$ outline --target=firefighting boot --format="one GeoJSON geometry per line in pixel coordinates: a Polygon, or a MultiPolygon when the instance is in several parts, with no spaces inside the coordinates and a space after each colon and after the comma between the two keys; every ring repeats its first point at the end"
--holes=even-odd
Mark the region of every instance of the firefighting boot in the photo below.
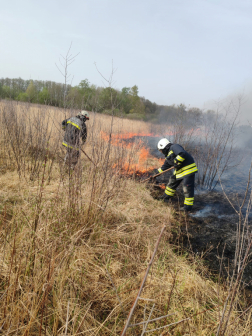
{"type": "Polygon", "coordinates": [[[192,206],[190,205],[184,205],[182,209],[181,207],[182,212],[183,210],[185,214],[189,214],[191,212],[192,208],[192,206]]]}
{"type": "Polygon", "coordinates": [[[161,200],[165,202],[166,203],[170,202],[169,201],[172,197],[164,193],[163,195],[159,197],[159,200],[161,200]]]}

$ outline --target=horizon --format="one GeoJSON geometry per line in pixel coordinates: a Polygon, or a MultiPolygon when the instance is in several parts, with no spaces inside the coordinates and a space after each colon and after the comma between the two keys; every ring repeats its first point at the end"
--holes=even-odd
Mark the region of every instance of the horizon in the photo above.
{"type": "Polygon", "coordinates": [[[76,0],[70,2],[51,2],[35,3],[31,0],[24,0],[22,4],[15,0],[2,4],[1,19],[1,38],[3,47],[0,57],[2,77],[16,78],[20,77],[35,80],[49,80],[62,83],[63,79],[55,64],[59,64],[60,55],[65,55],[72,43],[71,54],[78,55],[69,68],[69,80],[75,86],[86,77],[95,86],[104,86],[104,80],[100,73],[106,78],[110,77],[113,63],[114,68],[113,87],[120,90],[124,87],[138,86],[140,96],[160,105],[177,105],[182,104],[203,109],[207,108],[217,101],[243,93],[247,101],[243,113],[243,120],[251,120],[252,98],[252,37],[249,33],[252,29],[252,3],[246,0],[192,0],[189,4],[187,0],[170,1],[161,0],[157,3],[153,0],[135,2],[130,0],[126,3],[104,0],[85,1],[80,3],[76,0]]]}

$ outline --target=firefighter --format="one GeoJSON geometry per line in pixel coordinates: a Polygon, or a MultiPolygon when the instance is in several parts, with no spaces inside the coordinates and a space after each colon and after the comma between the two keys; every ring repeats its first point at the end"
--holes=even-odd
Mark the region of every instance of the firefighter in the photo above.
{"type": "Polygon", "coordinates": [[[82,144],[84,144],[86,140],[87,136],[87,128],[85,123],[89,118],[89,113],[86,111],[80,111],[77,116],[66,119],[62,121],[62,127],[64,131],[65,129],[65,134],[64,139],[62,143],[66,148],[67,152],[64,161],[71,169],[74,169],[77,163],[80,154],[79,149],[80,151],[80,137],[82,140],[82,144]]]}
{"type": "Polygon", "coordinates": [[[165,170],[173,166],[175,167],[174,174],[170,178],[166,187],[164,194],[160,197],[164,202],[168,202],[174,195],[178,186],[183,180],[183,190],[185,199],[184,202],[184,208],[183,208],[185,212],[190,212],[192,208],[194,201],[194,188],[195,174],[198,170],[195,163],[193,158],[183,147],[178,144],[172,144],[168,139],[164,138],[158,142],[157,147],[159,151],[165,155],[166,159],[164,163],[161,168],[157,169],[154,174],[163,172],[165,170]]]}

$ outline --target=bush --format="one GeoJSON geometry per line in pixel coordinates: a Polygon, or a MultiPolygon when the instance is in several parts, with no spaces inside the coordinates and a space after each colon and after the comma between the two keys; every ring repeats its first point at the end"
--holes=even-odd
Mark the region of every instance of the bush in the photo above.
{"type": "Polygon", "coordinates": [[[28,97],[27,93],[22,93],[24,92],[20,93],[19,94],[17,98],[18,101],[27,102],[28,102],[28,97]]]}

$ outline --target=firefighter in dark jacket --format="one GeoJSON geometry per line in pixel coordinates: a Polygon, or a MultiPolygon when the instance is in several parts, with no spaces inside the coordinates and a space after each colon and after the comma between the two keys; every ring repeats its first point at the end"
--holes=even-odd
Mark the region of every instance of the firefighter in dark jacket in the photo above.
{"type": "Polygon", "coordinates": [[[193,158],[183,147],[178,144],[172,144],[168,139],[164,138],[159,141],[157,146],[159,151],[165,155],[166,159],[164,163],[161,168],[157,169],[156,173],[160,173],[169,168],[173,166],[175,167],[174,174],[170,178],[164,193],[160,198],[166,202],[173,197],[175,193],[177,188],[183,180],[183,190],[185,198],[184,203],[184,211],[189,212],[192,208],[194,201],[194,188],[195,174],[198,170],[195,163],[193,158]]]}
{"type": "Polygon", "coordinates": [[[89,118],[89,113],[86,111],[80,111],[77,116],[66,119],[62,122],[62,127],[64,131],[65,129],[65,134],[63,142],[63,146],[65,146],[67,150],[64,161],[72,170],[76,166],[80,153],[80,137],[82,140],[82,144],[84,144],[86,140],[87,136],[87,128],[85,123],[89,118]]]}

